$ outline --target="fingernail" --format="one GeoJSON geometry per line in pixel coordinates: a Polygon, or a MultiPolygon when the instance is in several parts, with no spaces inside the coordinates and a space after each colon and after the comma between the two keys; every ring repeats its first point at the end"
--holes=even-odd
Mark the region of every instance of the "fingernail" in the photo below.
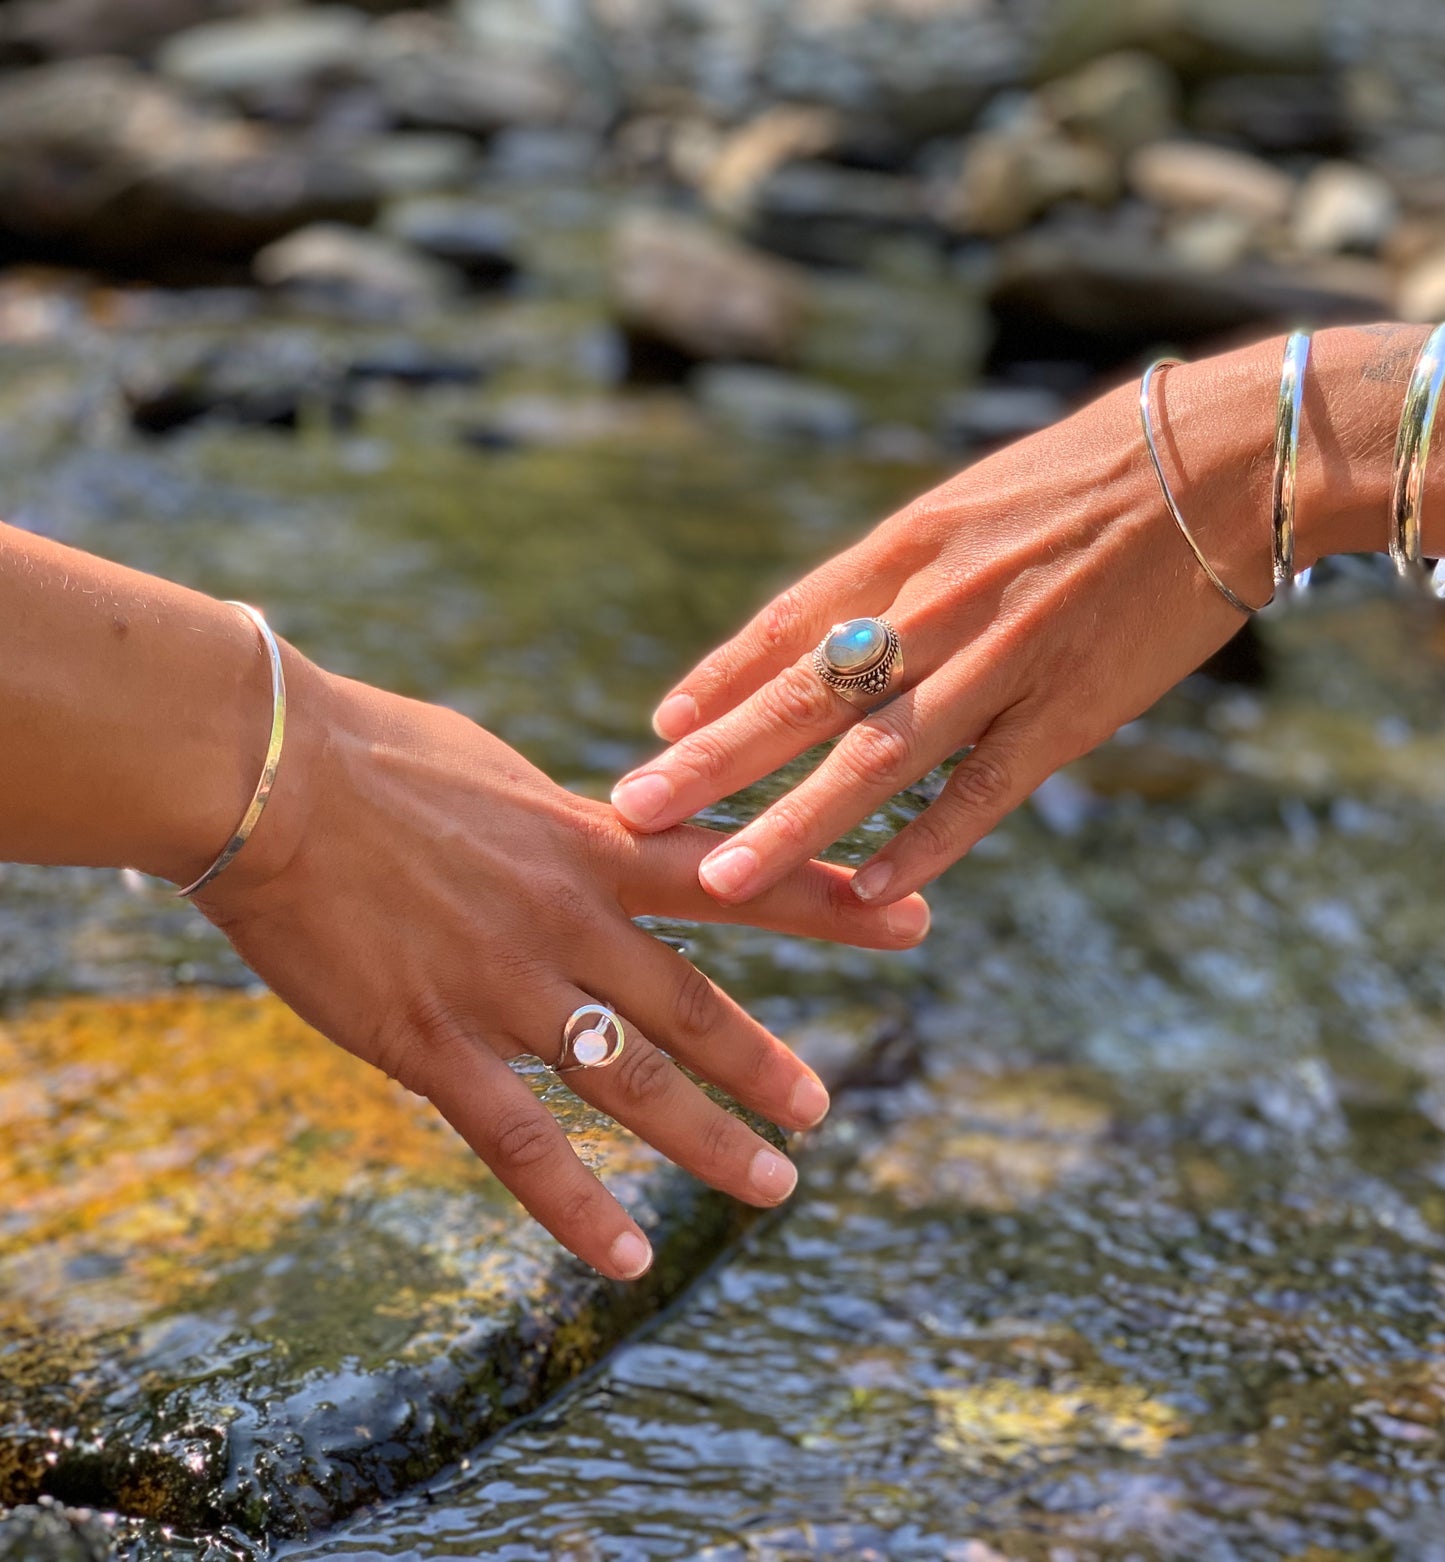
{"type": "Polygon", "coordinates": [[[665,741],[672,742],[690,732],[697,723],[699,713],[696,700],[690,695],[680,693],[669,696],[658,708],[653,717],[652,725],[657,735],[665,741]]]}
{"type": "Polygon", "coordinates": [[[798,1178],[797,1170],[791,1161],[769,1149],[760,1149],[754,1156],[750,1166],[749,1179],[754,1190],[771,1204],[781,1202],[791,1194],[796,1186],[798,1178]]]}
{"type": "Polygon", "coordinates": [[[885,862],[877,862],[864,867],[855,874],[851,882],[853,891],[858,898],[866,902],[875,899],[882,894],[893,876],[893,867],[885,862]]]}
{"type": "Polygon", "coordinates": [[[891,905],[885,913],[885,920],[889,931],[898,937],[916,941],[921,940],[928,931],[931,923],[931,911],[926,901],[915,895],[891,905]]]}
{"type": "Polygon", "coordinates": [[[667,778],[659,774],[651,773],[622,781],[613,790],[611,796],[612,804],[620,815],[632,825],[644,826],[656,820],[673,797],[673,786],[667,778]]]}
{"type": "Polygon", "coordinates": [[[615,1240],[610,1251],[611,1266],[619,1278],[630,1280],[640,1277],[651,1266],[653,1255],[651,1246],[643,1236],[635,1231],[626,1231],[615,1240]]]}
{"type": "Polygon", "coordinates": [[[705,859],[699,867],[699,877],[705,888],[715,895],[730,897],[739,895],[758,871],[759,859],[756,852],[747,846],[726,848],[705,859]]]}
{"type": "Polygon", "coordinates": [[[789,1105],[792,1118],[809,1129],[815,1126],[826,1116],[831,1103],[828,1092],[820,1081],[807,1075],[793,1089],[789,1105]]]}

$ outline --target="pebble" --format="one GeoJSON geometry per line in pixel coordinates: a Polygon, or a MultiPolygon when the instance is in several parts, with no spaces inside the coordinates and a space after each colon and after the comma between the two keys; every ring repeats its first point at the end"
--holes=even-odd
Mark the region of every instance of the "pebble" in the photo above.
{"type": "Polygon", "coordinates": [[[1136,193],[1166,210],[1231,211],[1262,225],[1282,222],[1289,213],[1295,194],[1295,183],[1288,175],[1263,160],[1243,153],[1202,143],[1179,140],[1158,143],[1138,150],[1128,161],[1128,181],[1136,193]]]}
{"type": "Polygon", "coordinates": [[[1399,203],[1391,186],[1379,175],[1354,163],[1330,160],[1315,167],[1301,185],[1292,219],[1292,236],[1297,247],[1306,253],[1325,254],[1353,251],[1376,253],[1398,220],[1399,203]]]}

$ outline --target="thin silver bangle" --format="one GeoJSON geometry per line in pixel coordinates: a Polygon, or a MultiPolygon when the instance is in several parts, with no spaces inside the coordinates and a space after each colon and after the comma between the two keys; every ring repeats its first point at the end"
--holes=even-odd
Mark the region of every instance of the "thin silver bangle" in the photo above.
{"type": "Polygon", "coordinates": [[[1170,515],[1208,579],[1236,610],[1250,617],[1259,610],[1246,602],[1224,582],[1209,563],[1192,534],[1168,483],[1157,450],[1152,427],[1150,407],[1150,394],[1153,377],[1159,369],[1181,365],[1184,361],[1175,357],[1158,358],[1146,368],[1140,380],[1139,401],[1140,419],[1147,451],[1170,515]]]}
{"type": "Polygon", "coordinates": [[[207,870],[191,884],[177,891],[179,898],[190,898],[213,880],[231,863],[247,842],[261,817],[274,785],[283,747],[287,701],[283,666],[278,642],[260,611],[245,603],[232,601],[225,604],[248,616],[259,632],[269,657],[273,703],[269,740],[261,776],[251,800],[241,820],[220,854],[207,870]]]}
{"type": "Polygon", "coordinates": [[[1426,586],[1429,578],[1422,556],[1422,512],[1424,480],[1434,422],[1445,377],[1445,325],[1438,326],[1430,333],[1417,356],[1404,400],[1394,453],[1391,496],[1389,552],[1400,577],[1426,586]]]}
{"type": "Polygon", "coordinates": [[[1296,331],[1288,337],[1284,351],[1276,417],[1271,519],[1273,552],[1273,579],[1276,592],[1303,588],[1308,582],[1310,572],[1306,570],[1297,578],[1294,571],[1296,484],[1303,391],[1311,344],[1311,333],[1296,331]]]}

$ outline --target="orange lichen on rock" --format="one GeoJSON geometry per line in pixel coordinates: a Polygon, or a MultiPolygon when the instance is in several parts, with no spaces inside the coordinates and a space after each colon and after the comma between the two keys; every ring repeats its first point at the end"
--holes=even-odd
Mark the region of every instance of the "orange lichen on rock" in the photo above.
{"type": "Polygon", "coordinates": [[[265,1248],[294,1220],[341,1195],[380,1196],[403,1189],[476,1190],[479,1223],[502,1222],[512,1209],[505,1193],[432,1108],[312,1031],[275,998],[195,993],[140,1001],[78,1000],[36,1008],[0,1025],[0,1183],[6,1194],[0,1224],[0,1321],[27,1297],[33,1305],[76,1258],[122,1265],[137,1301],[159,1302],[182,1270],[199,1279],[214,1258],[265,1248]]]}

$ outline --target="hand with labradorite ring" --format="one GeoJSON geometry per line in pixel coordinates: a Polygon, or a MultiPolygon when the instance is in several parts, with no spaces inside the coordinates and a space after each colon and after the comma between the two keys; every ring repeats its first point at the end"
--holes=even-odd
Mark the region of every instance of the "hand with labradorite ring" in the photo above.
{"type": "Polygon", "coordinates": [[[901,687],[904,669],[901,645],[897,632],[882,618],[860,618],[835,624],[813,652],[813,667],[820,680],[842,698],[862,710],[874,710],[887,702],[901,687]]]}
{"type": "MultiPolygon", "coordinates": [[[[918,499],[778,597],[678,683],[657,708],[653,725],[670,748],[620,781],[612,795],[620,818],[641,833],[667,829],[826,742],[834,745],[813,771],[709,855],[699,868],[703,887],[722,904],[745,904],[939,766],[954,763],[934,802],[854,874],[854,893],[875,905],[911,894],[965,854],[1052,772],[1136,717],[1238,631],[1240,619],[1201,568],[1167,512],[1140,433],[1135,376],[1125,375],[1118,387],[1054,426],[993,454],[918,499]],[[896,666],[880,692],[840,688],[849,672],[882,667],[880,625],[894,628],[909,659],[906,686],[896,666]]],[[[1155,429],[1169,483],[1210,566],[1249,602],[1269,598],[1272,576],[1272,460],[1284,337],[1172,370],[1155,397],[1155,429]]],[[[1396,423],[1426,327],[1383,325],[1316,332],[1302,396],[1295,491],[1297,570],[1330,553],[1385,549],[1396,423]]],[[[1445,526],[1445,495],[1421,508],[1425,526],[1445,526]]],[[[1424,553],[1445,551],[1441,536],[1424,542],[1424,553]]]]}

